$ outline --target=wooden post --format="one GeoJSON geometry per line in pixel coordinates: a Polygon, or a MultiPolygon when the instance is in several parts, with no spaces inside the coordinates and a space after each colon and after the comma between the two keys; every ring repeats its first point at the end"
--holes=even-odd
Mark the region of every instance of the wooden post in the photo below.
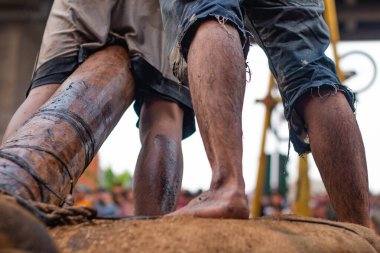
{"type": "Polygon", "coordinates": [[[344,77],[342,72],[340,68],[340,58],[338,53],[337,44],[338,43],[340,39],[338,21],[336,9],[335,0],[325,0],[325,19],[330,31],[330,35],[331,45],[332,46],[335,63],[338,77],[342,83],[344,81],[344,77]]]}
{"type": "Polygon", "coordinates": [[[307,155],[306,155],[299,157],[299,173],[297,183],[297,192],[294,209],[295,214],[303,216],[311,216],[311,210],[309,205],[310,199],[310,184],[308,174],[308,162],[307,155]]]}
{"type": "Polygon", "coordinates": [[[267,135],[267,131],[270,126],[270,120],[272,111],[274,107],[280,100],[272,97],[272,90],[275,84],[275,81],[272,75],[270,77],[269,85],[266,97],[260,101],[265,105],[266,109],[263,127],[262,139],[261,143],[260,156],[256,186],[252,203],[252,214],[251,212],[252,217],[256,217],[260,216],[261,206],[263,191],[263,187],[265,179],[266,162],[265,149],[266,139],[267,135]]]}

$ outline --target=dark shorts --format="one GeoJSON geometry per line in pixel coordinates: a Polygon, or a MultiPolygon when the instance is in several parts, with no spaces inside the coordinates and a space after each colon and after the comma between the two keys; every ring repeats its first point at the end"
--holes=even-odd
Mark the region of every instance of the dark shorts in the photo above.
{"type": "Polygon", "coordinates": [[[63,83],[88,56],[110,45],[121,45],[127,49],[131,60],[131,68],[136,84],[136,100],[134,106],[136,113],[140,115],[141,108],[146,94],[153,95],[177,103],[184,111],[183,138],[190,136],[195,130],[195,121],[188,87],[181,86],[170,70],[166,38],[163,33],[161,14],[158,1],[112,0],[83,0],[79,1],[63,0],[55,0],[47,22],[39,54],[29,90],[46,84],[63,83]]]}
{"type": "Polygon", "coordinates": [[[304,121],[293,108],[303,95],[323,87],[331,88],[333,92],[342,92],[346,97],[353,111],[354,109],[354,97],[351,91],[341,84],[337,76],[334,63],[324,53],[330,42],[328,29],[322,15],[324,11],[323,0],[317,0],[304,1],[300,0],[221,0],[213,1],[201,0],[197,1],[191,0],[186,1],[176,0],[160,0],[163,16],[164,27],[169,43],[170,64],[173,72],[183,83],[187,84],[187,72],[186,59],[190,43],[199,24],[206,19],[214,18],[220,21],[227,22],[234,26],[240,34],[243,49],[247,49],[246,34],[250,35],[256,43],[260,45],[268,57],[270,69],[277,81],[284,105],[285,115],[289,123],[290,139],[297,153],[302,154],[310,151],[310,147],[307,132],[304,121]]]}

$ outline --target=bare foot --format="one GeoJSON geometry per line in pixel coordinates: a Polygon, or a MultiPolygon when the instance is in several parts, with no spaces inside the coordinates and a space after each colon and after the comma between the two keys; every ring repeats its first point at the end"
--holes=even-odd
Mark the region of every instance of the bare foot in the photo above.
{"type": "Polygon", "coordinates": [[[215,190],[210,190],[203,193],[198,196],[191,201],[184,207],[174,212],[167,215],[168,216],[192,216],[206,218],[226,218],[245,219],[249,219],[249,213],[248,202],[244,192],[233,189],[219,189],[215,190]]]}

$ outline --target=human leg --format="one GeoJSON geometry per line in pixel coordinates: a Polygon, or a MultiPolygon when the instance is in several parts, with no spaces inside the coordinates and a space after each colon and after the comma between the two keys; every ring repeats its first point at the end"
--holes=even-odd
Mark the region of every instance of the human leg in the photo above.
{"type": "MultiPolygon", "coordinates": [[[[143,16],[139,16],[138,12],[134,11],[131,15],[135,16],[137,28],[140,37],[146,38],[144,43],[137,47],[142,54],[131,58],[131,66],[136,86],[136,100],[134,107],[139,119],[138,123],[142,147],[138,158],[133,179],[134,206],[136,215],[162,215],[175,210],[178,196],[181,187],[183,164],[181,145],[181,140],[191,135],[195,130],[195,120],[188,86],[180,85],[170,70],[167,53],[165,49],[168,44],[163,32],[161,24],[162,20],[158,2],[154,1],[148,3],[129,1],[134,4],[128,9],[132,10],[137,9],[142,10],[143,16]],[[147,22],[146,16],[149,16],[149,22],[147,22]]],[[[134,36],[127,36],[127,41],[131,51],[135,51],[136,41],[134,36]]]]}
{"type": "Polygon", "coordinates": [[[305,95],[297,105],[297,110],[304,119],[307,126],[311,149],[313,156],[319,170],[333,206],[337,214],[338,220],[348,222],[356,223],[368,227],[370,223],[369,212],[368,179],[364,145],[362,139],[359,127],[352,111],[346,99],[342,93],[330,94],[331,90],[323,90],[319,92],[324,97],[305,95]]]}
{"type": "Polygon", "coordinates": [[[15,113],[12,118],[8,125],[3,137],[1,145],[5,142],[6,138],[7,139],[23,125],[27,119],[28,119],[49,99],[58,88],[60,84],[50,84],[48,85],[41,86],[31,90],[27,98],[21,105],[15,113]]]}
{"type": "Polygon", "coordinates": [[[210,190],[200,195],[183,208],[174,213],[174,215],[193,215],[203,217],[248,218],[248,208],[245,193],[245,185],[242,173],[242,125],[241,119],[243,100],[245,88],[245,69],[243,53],[238,34],[234,28],[228,25],[222,25],[215,21],[208,21],[200,26],[189,49],[188,60],[189,82],[194,108],[203,142],[212,168],[212,177],[210,190]],[[213,66],[213,68],[205,68],[205,66],[213,66]]]}
{"type": "Polygon", "coordinates": [[[254,39],[263,48],[269,59],[269,65],[273,74],[276,78],[285,108],[285,115],[290,125],[290,139],[295,149],[300,155],[307,152],[312,152],[331,199],[339,220],[357,223],[368,227],[368,183],[364,147],[358,126],[353,113],[354,107],[354,99],[352,94],[345,86],[341,85],[336,74],[334,63],[324,53],[329,44],[329,36],[327,27],[323,19],[323,1],[286,1],[264,0],[251,1],[245,0],[243,6],[247,14],[250,31],[255,35],[254,39]]]}
{"type": "Polygon", "coordinates": [[[181,188],[183,161],[181,146],[183,119],[183,111],[177,103],[166,100],[153,96],[146,96],[140,113],[140,138],[142,146],[138,158],[134,175],[134,184],[133,188],[135,204],[135,215],[161,215],[175,210],[176,204],[181,188]]]}
{"type": "Polygon", "coordinates": [[[161,0],[161,5],[165,29],[171,45],[170,57],[173,73],[185,84],[189,84],[194,110],[196,114],[200,131],[212,170],[212,178],[210,190],[200,195],[183,208],[170,215],[190,215],[204,217],[248,218],[248,208],[242,171],[242,133],[241,118],[243,99],[245,87],[245,68],[242,44],[245,40],[240,11],[236,1],[190,1],[186,3],[161,0]],[[172,15],[172,11],[176,12],[176,15],[172,15]]]}

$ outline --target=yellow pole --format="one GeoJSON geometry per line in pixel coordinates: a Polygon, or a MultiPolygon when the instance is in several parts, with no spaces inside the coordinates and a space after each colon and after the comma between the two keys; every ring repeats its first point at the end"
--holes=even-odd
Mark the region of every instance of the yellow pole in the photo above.
{"type": "Polygon", "coordinates": [[[260,216],[263,188],[265,178],[265,174],[266,164],[267,163],[265,155],[265,146],[267,134],[267,130],[270,126],[271,113],[274,107],[279,100],[274,99],[271,95],[271,93],[275,83],[273,76],[270,76],[269,86],[267,94],[264,100],[260,101],[266,106],[266,110],[263,128],[261,147],[259,162],[257,179],[255,192],[253,201],[252,202],[252,217],[256,217],[260,216]]]}
{"type": "Polygon", "coordinates": [[[338,77],[342,83],[344,81],[344,77],[342,72],[340,68],[340,59],[337,48],[337,43],[338,43],[340,39],[338,21],[336,9],[335,0],[325,0],[325,19],[330,31],[330,36],[331,44],[333,51],[337,73],[338,77]]]}
{"type": "Polygon", "coordinates": [[[310,196],[310,184],[308,174],[308,162],[307,155],[306,155],[299,157],[299,172],[297,184],[297,193],[295,202],[294,209],[295,214],[303,216],[311,216],[311,212],[309,204],[310,196]]]}

